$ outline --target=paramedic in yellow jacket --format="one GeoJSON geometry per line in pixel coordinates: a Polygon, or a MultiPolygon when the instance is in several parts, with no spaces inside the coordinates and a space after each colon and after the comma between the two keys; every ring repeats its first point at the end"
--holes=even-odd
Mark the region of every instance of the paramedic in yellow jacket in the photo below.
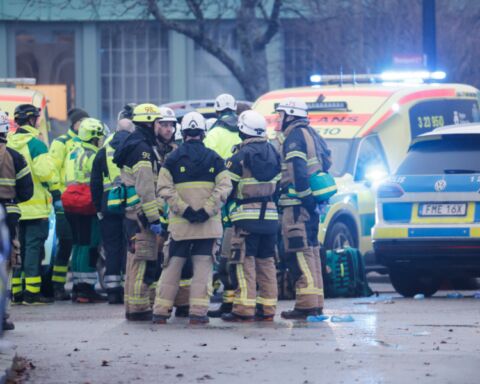
{"type": "MultiPolygon", "coordinates": [[[[68,264],[72,250],[72,235],[70,226],[65,216],[62,205],[55,206],[55,229],[57,240],[57,246],[54,260],[52,280],[54,289],[54,297],[56,301],[69,300],[70,296],[65,291],[65,286],[68,269],[68,264]]],[[[74,108],[68,111],[68,118],[70,122],[70,127],[66,134],[61,135],[51,142],[49,153],[59,174],[60,180],[60,188],[62,192],[65,190],[65,179],[66,161],[69,154],[80,141],[78,138],[78,131],[81,121],[89,117],[87,112],[78,108],[74,108]]]]}
{"type": "Polygon", "coordinates": [[[203,324],[208,323],[207,313],[211,291],[212,268],[217,239],[222,237],[221,209],[232,187],[222,158],[203,144],[206,128],[205,118],[197,112],[189,112],[182,118],[181,129],[184,142],[181,146],[170,154],[160,172],[158,182],[158,194],[169,204],[169,239],[165,247],[165,266],[158,283],[154,308],[153,323],[165,324],[173,305],[179,286],[182,269],[188,257],[193,261],[193,275],[190,290],[190,306],[189,310],[190,324],[203,324]]]}
{"type": "Polygon", "coordinates": [[[25,279],[25,290],[22,292],[22,276],[21,271],[17,271],[12,278],[12,289],[16,292],[13,298],[14,303],[23,303],[27,305],[33,305],[51,303],[52,299],[44,297],[40,292],[41,284],[40,264],[44,256],[44,243],[48,237],[49,225],[48,218],[52,208],[52,196],[54,205],[61,205],[58,175],[45,143],[38,138],[40,134],[37,128],[41,110],[30,104],[23,104],[16,107],[13,118],[19,127],[16,131],[8,134],[7,141],[7,146],[19,152],[26,160],[31,172],[34,185],[33,197],[27,201],[19,204],[21,215],[19,226],[19,239],[21,246],[21,252],[23,275],[25,279]]]}
{"type": "Polygon", "coordinates": [[[234,97],[229,94],[220,94],[215,101],[215,110],[217,114],[217,118],[210,130],[208,132],[204,141],[205,146],[213,150],[224,159],[231,157],[234,146],[241,142],[237,126],[238,117],[236,113],[237,107],[237,103],[234,97]]]}
{"type": "MultiPolygon", "coordinates": [[[[73,277],[72,300],[78,303],[90,303],[101,302],[105,299],[95,291],[95,284],[97,280],[96,265],[98,258],[99,235],[98,220],[94,209],[90,212],[80,212],[72,211],[69,202],[68,206],[66,197],[70,191],[78,187],[87,189],[91,200],[90,183],[91,173],[94,159],[105,133],[105,125],[99,120],[92,118],[86,118],[81,122],[78,133],[79,145],[69,154],[66,164],[66,189],[63,194],[62,199],[66,217],[72,229],[73,238],[72,271],[73,277]]],[[[90,201],[92,209],[94,203],[90,201]]]]}

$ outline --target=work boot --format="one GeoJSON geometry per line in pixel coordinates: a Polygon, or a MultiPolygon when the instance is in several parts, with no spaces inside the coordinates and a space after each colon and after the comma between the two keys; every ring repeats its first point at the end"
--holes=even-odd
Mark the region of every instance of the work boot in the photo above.
{"type": "Polygon", "coordinates": [[[57,284],[54,288],[54,300],[57,301],[66,301],[71,299],[71,297],[65,290],[64,286],[62,285],[57,286],[57,284]]]}
{"type": "Polygon", "coordinates": [[[114,292],[109,292],[107,293],[108,299],[108,303],[113,305],[116,304],[123,304],[124,302],[124,297],[123,292],[117,291],[112,291],[114,292]]]}
{"type": "Polygon", "coordinates": [[[209,318],[208,316],[204,316],[190,315],[189,325],[204,325],[209,323],[209,318]]]}
{"type": "Polygon", "coordinates": [[[158,315],[153,314],[152,319],[152,323],[155,324],[167,324],[167,321],[169,317],[170,316],[158,315]]]}
{"type": "Polygon", "coordinates": [[[273,322],[274,320],[274,315],[267,315],[255,314],[254,321],[257,322],[273,322]]]}
{"type": "Polygon", "coordinates": [[[309,316],[316,316],[318,311],[314,308],[310,309],[295,309],[281,312],[281,316],[283,319],[294,320],[305,320],[309,316]]]}
{"type": "Polygon", "coordinates": [[[33,293],[26,291],[25,291],[23,296],[23,304],[26,305],[41,305],[50,304],[54,302],[54,299],[50,297],[46,297],[39,293],[33,293]]]}
{"type": "Polygon", "coordinates": [[[140,312],[126,313],[126,319],[129,321],[151,321],[152,319],[152,312],[151,310],[147,310],[147,311],[140,312]]]}
{"type": "Polygon", "coordinates": [[[265,315],[263,305],[259,304],[257,304],[256,307],[254,319],[257,322],[272,322],[274,319],[274,315],[265,315]]]}
{"type": "Polygon", "coordinates": [[[3,317],[2,327],[3,331],[12,330],[16,329],[15,328],[14,323],[9,320],[5,317],[4,319],[3,317]]]}
{"type": "Polygon", "coordinates": [[[213,318],[221,318],[223,314],[229,313],[231,312],[233,308],[233,304],[231,303],[222,303],[218,309],[216,310],[212,310],[207,312],[207,316],[213,318]]]}
{"type": "Polygon", "coordinates": [[[104,296],[97,293],[92,285],[84,283],[79,283],[77,289],[77,295],[76,302],[81,304],[94,303],[102,303],[108,301],[104,296]]]}
{"type": "Polygon", "coordinates": [[[187,305],[185,306],[180,306],[176,307],[175,313],[175,317],[181,318],[185,318],[189,317],[189,306],[187,305]]]}
{"type": "Polygon", "coordinates": [[[11,298],[11,301],[12,305],[22,305],[23,303],[23,292],[18,292],[20,293],[13,294],[11,298]]]}
{"type": "Polygon", "coordinates": [[[243,316],[233,313],[235,312],[229,312],[231,313],[226,313],[222,314],[221,318],[223,321],[230,322],[252,322],[254,321],[254,317],[252,316],[243,316]]]}

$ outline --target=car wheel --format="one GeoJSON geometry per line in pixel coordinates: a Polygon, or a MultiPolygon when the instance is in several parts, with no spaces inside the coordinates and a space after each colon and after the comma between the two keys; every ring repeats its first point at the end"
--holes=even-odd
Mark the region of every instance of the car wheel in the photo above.
{"type": "Polygon", "coordinates": [[[427,297],[429,297],[436,293],[440,287],[441,279],[430,274],[417,272],[419,271],[397,268],[390,268],[390,279],[394,289],[404,297],[412,297],[417,294],[423,294],[427,297]]]}
{"type": "Polygon", "coordinates": [[[354,238],[348,226],[341,222],[337,222],[328,230],[325,241],[325,245],[326,249],[330,250],[335,249],[341,249],[347,247],[355,247],[355,243],[354,238]]]}

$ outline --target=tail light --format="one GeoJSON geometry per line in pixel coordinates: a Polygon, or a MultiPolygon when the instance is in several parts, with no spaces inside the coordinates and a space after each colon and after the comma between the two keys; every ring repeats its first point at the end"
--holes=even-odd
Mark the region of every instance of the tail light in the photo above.
{"type": "Polygon", "coordinates": [[[380,198],[397,198],[401,197],[404,193],[404,191],[401,187],[400,185],[393,183],[385,183],[380,186],[377,191],[377,197],[380,198]]]}

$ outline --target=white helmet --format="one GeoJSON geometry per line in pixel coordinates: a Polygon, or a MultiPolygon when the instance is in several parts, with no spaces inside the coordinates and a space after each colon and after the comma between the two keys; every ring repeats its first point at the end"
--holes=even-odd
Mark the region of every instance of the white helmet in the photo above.
{"type": "Polygon", "coordinates": [[[160,113],[162,117],[158,120],[160,121],[173,122],[177,122],[177,121],[174,110],[168,107],[159,107],[160,113]]]}
{"type": "Polygon", "coordinates": [[[253,110],[246,110],[240,114],[238,121],[238,127],[239,131],[249,136],[265,137],[266,133],[266,126],[267,124],[265,118],[259,113],[253,110]]]}
{"type": "Polygon", "coordinates": [[[298,99],[290,98],[281,101],[276,108],[276,112],[284,111],[286,115],[301,117],[307,117],[308,109],[307,104],[303,101],[298,99]]]}
{"type": "Polygon", "coordinates": [[[232,111],[236,111],[237,109],[237,103],[235,99],[232,95],[228,94],[221,94],[216,98],[215,103],[215,110],[218,112],[224,111],[226,109],[231,109],[232,111]]]}
{"type": "Polygon", "coordinates": [[[206,131],[206,122],[204,117],[199,112],[193,111],[188,113],[182,118],[181,125],[181,130],[182,132],[186,130],[193,129],[199,129],[205,131],[206,131]]]}
{"type": "Polygon", "coordinates": [[[9,118],[7,113],[3,111],[0,111],[0,133],[8,133],[10,125],[10,123],[9,118]]]}

